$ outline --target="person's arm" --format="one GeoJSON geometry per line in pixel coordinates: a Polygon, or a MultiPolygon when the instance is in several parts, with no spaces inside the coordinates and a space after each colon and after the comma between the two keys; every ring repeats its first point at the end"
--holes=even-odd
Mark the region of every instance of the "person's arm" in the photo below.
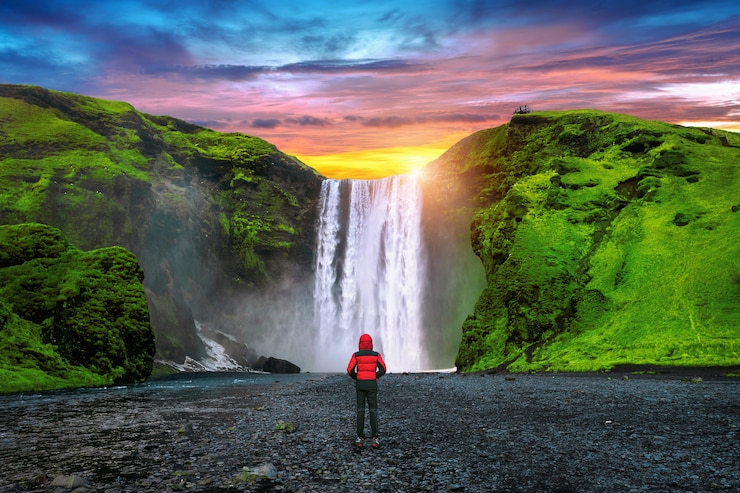
{"type": "Polygon", "coordinates": [[[347,367],[347,375],[356,380],[357,378],[357,361],[356,356],[353,352],[353,354],[347,367]]]}
{"type": "Polygon", "coordinates": [[[386,373],[387,369],[386,370],[386,365],[380,353],[378,353],[378,356],[376,366],[376,378],[380,378],[381,377],[386,373]]]}

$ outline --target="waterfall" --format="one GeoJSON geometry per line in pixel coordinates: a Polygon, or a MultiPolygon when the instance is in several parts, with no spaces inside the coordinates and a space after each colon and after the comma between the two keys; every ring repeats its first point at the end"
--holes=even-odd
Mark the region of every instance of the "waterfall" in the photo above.
{"type": "Polygon", "coordinates": [[[373,336],[376,350],[382,353],[391,372],[422,370],[426,364],[422,343],[423,307],[425,276],[425,258],[421,230],[421,189],[414,175],[398,175],[379,180],[325,180],[322,185],[318,229],[314,294],[314,313],[319,347],[316,369],[327,371],[342,371],[352,352],[357,350],[358,337],[365,332],[373,336]]]}

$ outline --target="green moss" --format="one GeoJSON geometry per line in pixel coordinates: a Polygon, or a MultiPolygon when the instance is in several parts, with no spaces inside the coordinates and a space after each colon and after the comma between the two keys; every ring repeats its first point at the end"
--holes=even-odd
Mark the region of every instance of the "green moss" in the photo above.
{"type": "Polygon", "coordinates": [[[292,422],[279,420],[276,425],[276,430],[285,433],[292,433],[297,430],[298,427],[296,423],[292,422]]]}
{"type": "Polygon", "coordinates": [[[112,380],[101,375],[97,374],[82,366],[71,365],[58,354],[54,346],[43,342],[39,326],[23,319],[13,312],[10,304],[0,298],[0,366],[0,393],[34,391],[89,386],[99,386],[112,384],[112,380]]]}
{"type": "Polygon", "coordinates": [[[147,303],[142,284],[143,273],[134,255],[119,246],[85,252],[72,248],[57,229],[38,224],[0,226],[0,303],[2,342],[0,349],[0,368],[6,377],[0,387],[1,392],[96,385],[142,381],[151,373],[154,344],[147,303]]]}
{"type": "Polygon", "coordinates": [[[3,146],[16,146],[26,149],[27,153],[38,154],[41,149],[45,154],[60,153],[67,150],[80,148],[93,149],[103,149],[106,144],[104,138],[85,127],[73,121],[58,118],[58,113],[52,108],[44,108],[28,105],[24,101],[11,98],[0,98],[0,116],[0,128],[7,139],[3,146]]]}
{"type": "MultiPolygon", "coordinates": [[[[233,282],[263,288],[289,265],[309,266],[310,254],[304,245],[313,239],[305,224],[313,228],[314,207],[321,179],[315,171],[278,151],[272,144],[255,137],[236,133],[224,134],[169,117],[143,114],[126,103],[107,101],[35,87],[0,84],[0,220],[5,224],[34,222],[53,225],[63,231],[69,243],[83,250],[123,244],[141,253],[157,285],[150,291],[161,356],[177,359],[197,353],[200,343],[187,322],[189,315],[181,300],[200,304],[211,288],[191,290],[203,278],[221,287],[233,282]],[[167,243],[180,234],[183,246],[198,255],[207,255],[210,261],[184,266],[178,262],[168,263],[173,282],[157,274],[164,264],[150,254],[152,242],[167,243]]],[[[59,283],[59,292],[40,279],[41,267],[37,281],[48,298],[63,303],[86,298],[88,278],[48,268],[59,283]]],[[[113,358],[99,358],[90,364],[115,374],[124,366],[113,358]]],[[[93,320],[101,308],[87,302],[71,307],[93,320]]],[[[101,334],[90,337],[105,345],[101,334]]],[[[36,314],[48,314],[48,304],[36,314]]],[[[54,324],[50,322],[43,326],[45,331],[54,324]]]]}
{"type": "Polygon", "coordinates": [[[243,467],[242,471],[236,476],[235,475],[235,480],[239,482],[248,483],[253,483],[263,478],[262,476],[252,474],[248,467],[243,467]]]}
{"type": "Polygon", "coordinates": [[[292,225],[296,223],[289,218],[291,209],[300,210],[297,198],[274,184],[263,179],[251,171],[246,171],[240,166],[235,167],[230,177],[230,188],[219,194],[219,207],[222,211],[218,217],[224,235],[248,277],[252,278],[255,285],[270,282],[264,258],[267,251],[271,256],[280,255],[286,258],[295,247],[296,241],[303,232],[292,225]],[[260,212],[259,216],[254,213],[255,205],[260,212]]]}
{"type": "Polygon", "coordinates": [[[517,114],[503,130],[481,132],[467,143],[459,169],[484,168],[489,179],[478,188],[477,203],[488,204],[477,211],[471,228],[473,247],[485,266],[489,285],[465,326],[457,364],[463,370],[477,370],[504,365],[514,371],[595,371],[626,363],[683,366],[730,366],[740,364],[738,292],[735,258],[740,258],[740,215],[733,209],[740,178],[734,163],[736,150],[723,146],[703,131],[592,111],[517,114]]]}

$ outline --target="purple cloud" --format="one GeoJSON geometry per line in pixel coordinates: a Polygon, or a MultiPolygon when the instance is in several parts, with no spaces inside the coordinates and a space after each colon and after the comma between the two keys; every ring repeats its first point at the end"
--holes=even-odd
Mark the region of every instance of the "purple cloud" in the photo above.
{"type": "Polygon", "coordinates": [[[252,128],[272,129],[276,128],[281,124],[281,120],[277,119],[254,119],[251,123],[252,128]]]}
{"type": "Polygon", "coordinates": [[[303,126],[326,126],[332,123],[328,120],[310,116],[303,116],[301,117],[296,117],[288,118],[284,121],[287,123],[303,126]]]}

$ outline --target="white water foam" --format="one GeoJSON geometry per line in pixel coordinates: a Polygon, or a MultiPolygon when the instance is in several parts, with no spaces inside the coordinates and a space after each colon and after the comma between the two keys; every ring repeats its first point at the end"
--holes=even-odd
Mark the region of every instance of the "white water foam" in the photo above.
{"type": "Polygon", "coordinates": [[[198,336],[204,344],[207,354],[198,361],[188,356],[182,364],[167,361],[162,363],[167,364],[181,371],[188,372],[204,372],[209,371],[213,372],[234,371],[248,371],[249,369],[242,366],[229,356],[222,345],[203,334],[201,323],[196,320],[195,324],[198,336]]]}
{"type": "Polygon", "coordinates": [[[391,372],[423,370],[427,362],[422,350],[423,292],[425,277],[425,257],[421,231],[421,189],[414,175],[400,175],[372,181],[344,180],[327,180],[323,182],[320,200],[320,219],[318,231],[314,296],[314,316],[321,348],[317,369],[323,371],[343,370],[341,363],[357,348],[357,342],[362,332],[373,335],[376,350],[382,352],[391,372]]]}

